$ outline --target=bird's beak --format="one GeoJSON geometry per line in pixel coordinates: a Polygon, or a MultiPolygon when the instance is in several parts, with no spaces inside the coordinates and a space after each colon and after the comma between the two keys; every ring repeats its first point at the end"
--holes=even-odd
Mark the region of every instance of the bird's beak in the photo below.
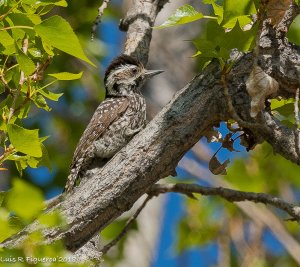
{"type": "Polygon", "coordinates": [[[150,78],[163,72],[165,71],[161,70],[146,70],[145,72],[145,76],[146,78],[150,78]]]}

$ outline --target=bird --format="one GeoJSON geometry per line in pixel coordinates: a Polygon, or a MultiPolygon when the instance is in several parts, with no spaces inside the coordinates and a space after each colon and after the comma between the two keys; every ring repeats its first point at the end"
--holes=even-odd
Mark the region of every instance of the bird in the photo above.
{"type": "Polygon", "coordinates": [[[72,192],[80,180],[80,177],[87,171],[94,161],[103,162],[104,165],[139,132],[146,126],[146,102],[144,97],[141,93],[142,85],[149,79],[154,76],[163,72],[162,70],[148,70],[144,68],[143,64],[131,56],[125,54],[121,54],[112,61],[105,71],[104,83],[106,94],[106,99],[98,106],[85,130],[82,135],[75,150],[70,167],[70,172],[64,190],[67,193],[72,192]]]}

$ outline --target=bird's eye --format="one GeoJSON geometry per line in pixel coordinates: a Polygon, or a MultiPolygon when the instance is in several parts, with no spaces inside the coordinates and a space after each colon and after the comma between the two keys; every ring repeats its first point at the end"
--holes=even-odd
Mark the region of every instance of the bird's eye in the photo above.
{"type": "Polygon", "coordinates": [[[138,70],[135,68],[132,69],[132,74],[137,74],[138,70]]]}

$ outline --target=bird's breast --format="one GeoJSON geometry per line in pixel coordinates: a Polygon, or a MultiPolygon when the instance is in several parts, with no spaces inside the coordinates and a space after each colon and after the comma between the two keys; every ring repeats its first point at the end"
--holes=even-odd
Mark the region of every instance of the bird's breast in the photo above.
{"type": "Polygon", "coordinates": [[[96,156],[102,158],[111,158],[131,140],[133,136],[139,132],[145,126],[146,122],[146,112],[145,101],[143,97],[136,97],[129,99],[130,103],[128,107],[124,113],[111,124],[105,132],[94,144],[94,151],[96,156]]]}

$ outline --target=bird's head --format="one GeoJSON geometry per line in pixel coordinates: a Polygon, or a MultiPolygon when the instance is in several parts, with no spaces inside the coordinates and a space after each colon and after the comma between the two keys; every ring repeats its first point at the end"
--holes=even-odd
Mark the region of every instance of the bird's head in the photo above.
{"type": "Polygon", "coordinates": [[[145,81],[154,76],[164,71],[159,70],[146,70],[142,64],[130,56],[123,54],[114,59],[110,64],[106,70],[105,75],[104,82],[107,96],[125,96],[129,95],[133,93],[139,93],[141,88],[145,81]]]}

